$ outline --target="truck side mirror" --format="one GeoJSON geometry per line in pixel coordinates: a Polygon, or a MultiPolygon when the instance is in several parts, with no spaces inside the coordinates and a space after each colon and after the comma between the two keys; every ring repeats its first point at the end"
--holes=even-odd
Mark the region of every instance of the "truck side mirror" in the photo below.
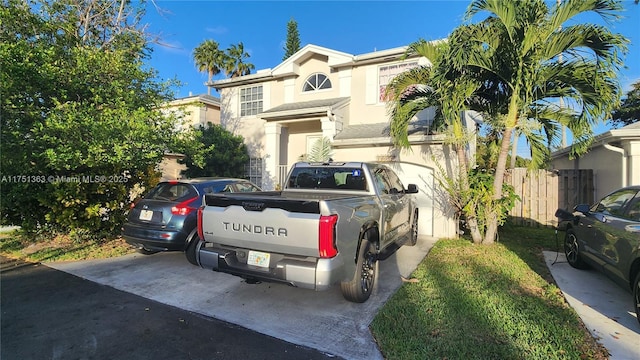
{"type": "Polygon", "coordinates": [[[408,184],[406,193],[412,193],[410,194],[417,193],[418,193],[418,189],[416,185],[414,184],[408,184]]]}

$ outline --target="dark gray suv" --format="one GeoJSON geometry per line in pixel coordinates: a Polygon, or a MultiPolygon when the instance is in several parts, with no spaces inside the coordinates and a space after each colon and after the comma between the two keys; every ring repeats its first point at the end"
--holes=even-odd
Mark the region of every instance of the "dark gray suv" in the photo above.
{"type": "Polygon", "coordinates": [[[566,231],[564,250],[568,262],[572,267],[580,269],[592,267],[604,273],[613,280],[633,293],[637,318],[640,323],[640,186],[631,186],[614,191],[592,206],[586,205],[577,205],[572,213],[558,209],[557,215],[559,219],[559,229],[566,231]]]}
{"type": "Polygon", "coordinates": [[[161,251],[184,251],[195,235],[197,238],[197,208],[201,205],[203,195],[210,193],[241,192],[259,191],[260,188],[248,180],[232,178],[197,178],[193,179],[161,182],[140,200],[133,204],[128,216],[127,222],[122,226],[122,235],[126,242],[135,247],[138,252],[148,255],[161,251]]]}

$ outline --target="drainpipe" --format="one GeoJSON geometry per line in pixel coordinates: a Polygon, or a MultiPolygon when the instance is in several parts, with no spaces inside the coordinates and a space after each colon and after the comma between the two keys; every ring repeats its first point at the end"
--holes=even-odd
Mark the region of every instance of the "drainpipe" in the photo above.
{"type": "Polygon", "coordinates": [[[603,145],[605,149],[619,153],[622,155],[622,186],[620,187],[626,187],[627,185],[627,157],[626,152],[623,148],[611,145],[612,144],[607,143],[603,144],[603,145]]]}

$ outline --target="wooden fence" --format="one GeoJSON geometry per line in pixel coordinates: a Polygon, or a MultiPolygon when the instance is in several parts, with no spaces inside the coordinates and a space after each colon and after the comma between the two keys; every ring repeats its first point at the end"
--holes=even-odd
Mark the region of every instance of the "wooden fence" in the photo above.
{"type": "Polygon", "coordinates": [[[520,225],[535,226],[554,226],[558,223],[554,214],[558,208],[570,210],[576,205],[581,203],[592,204],[594,200],[593,170],[529,170],[522,168],[517,168],[508,171],[505,177],[505,183],[511,184],[520,198],[509,214],[513,222],[520,225]]]}

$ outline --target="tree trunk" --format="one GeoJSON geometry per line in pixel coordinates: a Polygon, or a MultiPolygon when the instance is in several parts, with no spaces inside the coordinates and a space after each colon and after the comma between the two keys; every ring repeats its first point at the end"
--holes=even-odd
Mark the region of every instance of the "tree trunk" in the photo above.
{"type": "MultiPolygon", "coordinates": [[[[465,152],[464,147],[460,145],[456,145],[456,151],[458,159],[460,172],[460,179],[462,188],[465,193],[469,193],[470,188],[468,176],[469,176],[468,171],[467,160],[465,152]]],[[[482,235],[478,226],[476,208],[472,208],[464,212],[473,242],[477,244],[482,243],[482,235]]]]}
{"type": "MultiPolygon", "coordinates": [[[[493,199],[495,203],[502,198],[502,189],[506,167],[506,164],[510,146],[510,140],[515,128],[507,126],[503,132],[502,141],[496,167],[496,171],[494,175],[493,192],[493,199]]],[[[498,220],[498,213],[495,205],[492,205],[487,217],[487,228],[485,234],[483,244],[493,244],[497,236],[498,220]]]]}
{"type": "Polygon", "coordinates": [[[517,146],[519,138],[518,132],[514,131],[513,134],[514,140],[513,138],[513,143],[511,152],[510,169],[514,169],[516,164],[517,156],[517,146]]]}

